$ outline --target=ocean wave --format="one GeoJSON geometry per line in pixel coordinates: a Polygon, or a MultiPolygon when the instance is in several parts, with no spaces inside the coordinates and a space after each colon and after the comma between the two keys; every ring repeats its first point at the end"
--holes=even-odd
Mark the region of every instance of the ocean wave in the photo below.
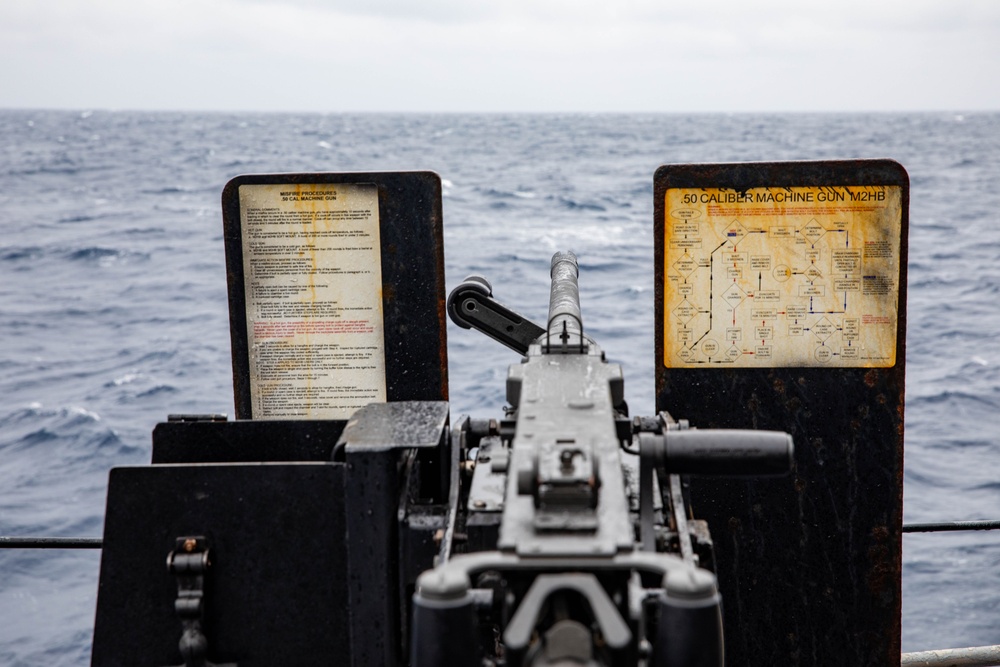
{"type": "Polygon", "coordinates": [[[199,191],[201,189],[174,185],[172,186],[164,186],[156,188],[141,190],[141,194],[153,195],[187,194],[199,191]]]}
{"type": "Polygon", "coordinates": [[[171,385],[161,384],[140,392],[135,396],[138,398],[145,398],[154,397],[165,394],[173,394],[178,392],[177,388],[171,385]]]}
{"type": "Polygon", "coordinates": [[[37,167],[18,169],[11,169],[6,175],[17,177],[43,176],[47,175],[64,176],[76,176],[81,172],[81,168],[77,166],[41,166],[37,167]]]}
{"type": "Polygon", "coordinates": [[[946,440],[934,442],[926,445],[927,449],[932,450],[945,450],[950,451],[954,450],[984,448],[991,448],[996,447],[1000,450],[1000,440],[996,441],[976,438],[971,439],[965,438],[950,438],[946,440]]]}
{"type": "Polygon", "coordinates": [[[111,257],[119,257],[123,253],[116,249],[101,247],[87,247],[69,251],[67,255],[68,259],[75,261],[86,261],[99,260],[111,257]]]}
{"type": "Polygon", "coordinates": [[[29,246],[27,247],[9,247],[3,250],[0,256],[0,261],[9,261],[34,260],[42,256],[44,252],[42,248],[37,246],[29,246]]]}
{"type": "Polygon", "coordinates": [[[947,487],[948,485],[941,480],[939,476],[932,474],[927,474],[919,472],[911,467],[904,467],[904,484],[917,484],[926,487],[947,487]]]}
{"type": "Polygon", "coordinates": [[[119,387],[128,384],[144,379],[146,375],[133,371],[114,379],[104,384],[105,388],[119,387]]]}
{"type": "Polygon", "coordinates": [[[949,168],[956,169],[961,169],[980,166],[981,163],[977,160],[970,158],[963,158],[958,161],[950,165],[949,168]]]}
{"type": "Polygon", "coordinates": [[[607,210],[606,206],[590,201],[584,201],[564,196],[559,196],[555,199],[561,206],[567,209],[577,211],[598,211],[603,212],[607,210]]]}
{"type": "Polygon", "coordinates": [[[59,218],[57,222],[61,224],[71,224],[76,223],[91,222],[100,218],[100,216],[85,214],[77,214],[75,215],[71,215],[59,218]]]}
{"type": "Polygon", "coordinates": [[[974,394],[958,391],[947,390],[925,395],[911,395],[907,397],[907,409],[915,409],[923,405],[937,405],[946,404],[950,405],[965,404],[970,404],[991,409],[1000,409],[1000,402],[982,394],[974,394]]]}
{"type": "Polygon", "coordinates": [[[103,265],[118,262],[148,261],[152,255],[147,252],[140,252],[102,246],[89,246],[80,248],[63,250],[63,254],[68,260],[76,262],[93,262],[103,265]]]}
{"type": "Polygon", "coordinates": [[[992,481],[990,482],[986,482],[972,486],[969,490],[982,491],[1000,492],[1000,481],[992,481]]]}

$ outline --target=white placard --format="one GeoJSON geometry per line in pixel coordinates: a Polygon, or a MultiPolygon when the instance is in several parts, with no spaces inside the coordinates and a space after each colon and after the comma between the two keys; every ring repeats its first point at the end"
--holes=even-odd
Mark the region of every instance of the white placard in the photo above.
{"type": "Polygon", "coordinates": [[[378,196],[375,184],[306,184],[241,185],[239,189],[252,414],[254,419],[345,419],[367,403],[386,400],[378,196]]]}

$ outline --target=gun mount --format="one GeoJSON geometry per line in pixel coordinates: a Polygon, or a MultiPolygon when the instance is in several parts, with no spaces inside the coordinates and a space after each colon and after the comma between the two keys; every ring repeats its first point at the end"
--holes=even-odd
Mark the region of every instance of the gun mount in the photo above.
{"type": "Polygon", "coordinates": [[[522,363],[509,367],[506,397],[512,409],[504,429],[478,447],[488,447],[489,456],[480,456],[474,477],[504,475],[501,519],[495,550],[455,555],[419,577],[414,601],[411,664],[422,667],[443,664],[477,664],[481,658],[513,665],[548,665],[570,660],[585,664],[718,665],[723,665],[720,596],[712,570],[711,544],[703,525],[692,533],[678,475],[685,473],[740,475],[780,474],[788,471],[792,460],[792,437],[782,432],[697,431],[664,415],[628,420],[621,370],[584,331],[579,296],[577,259],[571,252],[553,256],[548,322],[541,328],[492,299],[492,286],[482,277],[470,276],[449,296],[448,311],[459,326],[474,328],[526,355],[522,363]],[[472,637],[499,635],[502,652],[483,652],[472,637]]]}
{"type": "Polygon", "coordinates": [[[222,194],[237,420],[211,415],[173,415],[152,432],[152,466],[117,467],[110,472],[92,665],[109,665],[417,665],[722,665],[722,598],[726,604],[726,650],[731,664],[792,664],[802,655],[848,654],[855,664],[893,664],[899,653],[899,544],[904,327],[905,275],[882,279],[905,266],[907,183],[897,164],[873,162],[666,168],[656,175],[656,415],[629,416],[622,373],[583,326],[576,257],[563,252],[553,257],[548,320],[541,327],[495,300],[489,280],[471,275],[445,299],[440,178],[428,172],[248,175],[231,180],[222,194]],[[461,327],[477,329],[524,356],[506,374],[508,409],[494,420],[449,414],[445,313],[461,327]],[[877,207],[781,209],[771,199],[788,190],[885,193],[877,207]],[[714,206],[732,192],[756,192],[744,225],[714,206]],[[822,275],[791,272],[804,244],[806,260],[837,268],[836,290],[823,290],[822,275]],[[798,441],[794,480],[714,480],[714,476],[778,476],[790,470],[793,450],[789,431],[798,441]],[[796,629],[776,643],[768,632],[787,625],[796,629]],[[877,231],[872,253],[857,247],[877,231]]]}

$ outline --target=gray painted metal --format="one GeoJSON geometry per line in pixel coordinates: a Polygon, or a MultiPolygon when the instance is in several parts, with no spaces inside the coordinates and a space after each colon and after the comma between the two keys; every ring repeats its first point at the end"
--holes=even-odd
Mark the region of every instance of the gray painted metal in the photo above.
{"type": "Polygon", "coordinates": [[[508,481],[499,548],[527,555],[587,553],[608,555],[632,548],[634,539],[624,485],[619,442],[615,426],[611,384],[621,382],[621,366],[603,362],[601,349],[592,343],[587,354],[543,355],[539,345],[533,345],[526,363],[510,366],[508,378],[508,400],[519,409],[511,459],[511,474],[508,481]],[[589,449],[600,475],[601,483],[595,510],[596,530],[590,534],[547,534],[535,530],[538,509],[532,496],[522,494],[517,483],[517,475],[534,476],[540,462],[557,457],[566,446],[589,449]]]}
{"type": "Polygon", "coordinates": [[[993,667],[1000,664],[1000,645],[987,646],[934,650],[918,652],[903,653],[901,657],[901,665],[916,667],[993,667]]]}

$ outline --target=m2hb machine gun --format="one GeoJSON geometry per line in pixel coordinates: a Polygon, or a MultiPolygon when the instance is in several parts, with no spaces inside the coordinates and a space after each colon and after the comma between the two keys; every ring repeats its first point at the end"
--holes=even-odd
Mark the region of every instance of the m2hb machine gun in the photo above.
{"type": "Polygon", "coordinates": [[[679,481],[680,474],[765,475],[787,473],[792,459],[792,438],[781,432],[688,429],[664,413],[655,418],[628,419],[621,367],[606,361],[604,352],[584,331],[579,298],[577,259],[572,253],[558,253],[552,258],[549,314],[546,328],[536,326],[492,299],[490,283],[477,275],[467,279],[449,295],[448,312],[459,326],[477,329],[526,356],[523,363],[509,367],[506,395],[512,409],[496,435],[480,439],[470,495],[474,507],[478,489],[492,486],[503,491],[496,549],[455,555],[419,576],[414,600],[411,665],[479,665],[481,659],[511,665],[624,665],[640,663],[663,666],[724,664],[720,596],[712,570],[711,546],[703,527],[692,532],[679,481]]]}
{"type": "Polygon", "coordinates": [[[621,372],[583,328],[576,257],[561,253],[552,258],[549,320],[541,328],[497,302],[486,279],[470,276],[445,299],[440,178],[429,172],[249,175],[232,179],[222,194],[237,420],[217,415],[174,415],[153,430],[152,465],[114,468],[110,474],[92,662],[95,666],[311,665],[648,665],[666,667],[736,665],[823,664],[822,656],[842,655],[848,664],[892,664],[898,660],[903,356],[904,275],[907,189],[905,174],[894,162],[857,162],[663,167],[656,177],[657,416],[629,418],[621,372]],[[445,322],[448,314],[462,327],[477,329],[525,356],[507,372],[508,413],[494,420],[449,415],[445,322]],[[671,418],[668,408],[702,428],[671,418]],[[694,520],[691,505],[710,522],[694,520]]]}

